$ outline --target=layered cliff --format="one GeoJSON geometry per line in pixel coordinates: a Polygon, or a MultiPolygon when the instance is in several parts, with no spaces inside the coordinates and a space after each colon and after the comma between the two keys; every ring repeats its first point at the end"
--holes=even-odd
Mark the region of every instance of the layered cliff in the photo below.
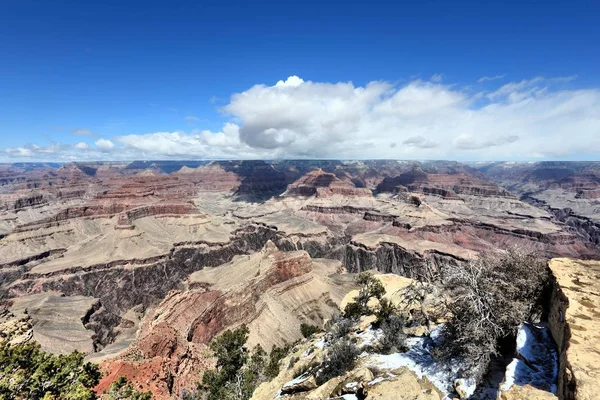
{"type": "Polygon", "coordinates": [[[553,284],[550,305],[549,325],[553,337],[558,346],[560,367],[558,381],[558,393],[560,399],[571,400],[588,400],[597,399],[600,392],[600,262],[594,261],[585,261],[561,258],[551,260],[549,264],[553,277],[553,284]]]}
{"type": "Polygon", "coordinates": [[[261,251],[248,256],[237,256],[230,262],[216,268],[206,268],[193,274],[185,282],[188,289],[169,292],[162,302],[150,310],[143,323],[137,340],[125,353],[113,360],[103,363],[108,375],[99,384],[99,391],[103,390],[121,374],[142,383],[144,388],[150,388],[158,399],[169,398],[179,393],[183,387],[194,388],[203,371],[213,365],[206,345],[218,334],[228,328],[244,323],[250,328],[249,347],[259,344],[266,349],[300,339],[299,323],[321,324],[337,310],[335,304],[353,285],[346,280],[337,280],[330,277],[339,267],[339,263],[311,259],[305,251],[282,252],[269,240],[261,251]]]}

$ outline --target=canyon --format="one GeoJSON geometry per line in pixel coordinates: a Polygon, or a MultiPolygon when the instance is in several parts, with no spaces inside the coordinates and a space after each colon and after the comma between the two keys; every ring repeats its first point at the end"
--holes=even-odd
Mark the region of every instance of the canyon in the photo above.
{"type": "MultiPolygon", "coordinates": [[[[49,164],[0,164],[0,324],[15,342],[37,340],[45,351],[58,353],[82,350],[88,360],[100,363],[105,374],[97,390],[101,392],[120,376],[127,376],[139,390],[151,390],[157,399],[175,398],[183,389],[194,388],[204,371],[214,365],[207,344],[223,330],[245,323],[250,329],[249,343],[268,349],[301,339],[299,324],[321,325],[335,313],[345,294],[354,289],[353,274],[368,270],[420,280],[436,280],[443,266],[464,263],[483,253],[515,246],[531,250],[546,258],[600,260],[600,163],[461,163],[445,161],[417,162],[386,160],[360,161],[277,160],[273,161],[163,161],[49,164]]],[[[560,377],[561,398],[571,398],[568,377],[560,377]]],[[[570,318],[565,308],[550,315],[560,322],[570,318]]],[[[565,327],[553,330],[556,342],[562,344],[565,327]]],[[[561,363],[566,365],[574,356],[561,353],[561,363]]],[[[557,281],[561,288],[572,285],[557,281]]]]}

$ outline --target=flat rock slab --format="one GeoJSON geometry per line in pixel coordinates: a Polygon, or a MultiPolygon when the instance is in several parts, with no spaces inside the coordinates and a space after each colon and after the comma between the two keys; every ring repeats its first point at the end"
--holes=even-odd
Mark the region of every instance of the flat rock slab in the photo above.
{"type": "Polygon", "coordinates": [[[56,293],[42,293],[12,299],[11,311],[18,318],[28,316],[33,327],[33,339],[41,345],[42,350],[55,354],[67,354],[76,350],[88,354],[94,352],[93,339],[94,332],[85,328],[83,321],[86,315],[99,300],[95,298],[82,296],[72,296],[66,297],[56,293]]]}

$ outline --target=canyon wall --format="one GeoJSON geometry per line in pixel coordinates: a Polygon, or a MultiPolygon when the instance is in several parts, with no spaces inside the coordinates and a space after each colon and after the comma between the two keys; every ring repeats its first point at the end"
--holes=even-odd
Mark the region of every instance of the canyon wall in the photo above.
{"type": "Polygon", "coordinates": [[[600,262],[594,261],[584,261],[561,258],[551,260],[549,264],[552,274],[552,292],[550,302],[549,325],[553,338],[558,346],[559,356],[558,396],[562,400],[592,400],[598,398],[600,391],[600,262]]]}

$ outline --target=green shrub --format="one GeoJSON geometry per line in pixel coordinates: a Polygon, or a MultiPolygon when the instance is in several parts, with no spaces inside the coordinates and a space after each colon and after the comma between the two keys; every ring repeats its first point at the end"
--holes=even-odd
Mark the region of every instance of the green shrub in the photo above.
{"type": "Polygon", "coordinates": [[[396,312],[387,316],[386,319],[381,322],[380,326],[383,336],[381,340],[380,339],[381,350],[384,354],[388,354],[397,352],[406,351],[406,335],[404,331],[404,328],[407,322],[407,319],[405,315],[396,312]]]}
{"type": "Polygon", "coordinates": [[[92,389],[98,382],[101,376],[97,365],[85,362],[83,353],[76,352],[66,355],[54,355],[42,352],[38,343],[30,343],[11,346],[3,341],[0,345],[0,399],[51,399],[92,400],[96,398],[92,389]]]}
{"type": "Polygon", "coordinates": [[[279,374],[279,363],[282,359],[286,357],[290,350],[290,346],[279,347],[274,345],[269,356],[269,361],[265,368],[264,374],[266,377],[271,379],[275,377],[279,374]]]}
{"type": "Polygon", "coordinates": [[[361,316],[371,314],[371,311],[368,306],[368,303],[371,298],[375,298],[381,301],[386,292],[384,287],[380,280],[376,278],[369,272],[361,272],[356,278],[356,282],[359,286],[359,294],[354,299],[354,301],[347,304],[344,310],[344,315],[346,318],[357,319],[361,316]]]}
{"type": "Polygon", "coordinates": [[[321,330],[318,326],[306,324],[307,323],[302,323],[300,327],[301,333],[304,338],[308,338],[312,336],[312,335],[321,331],[321,330]]]}
{"type": "Polygon", "coordinates": [[[130,382],[124,377],[119,377],[111,386],[107,394],[106,400],[151,400],[152,396],[151,392],[140,392],[135,390],[130,382]]]}
{"type": "Polygon", "coordinates": [[[375,326],[380,326],[383,322],[387,321],[390,317],[398,312],[397,307],[389,300],[384,298],[380,300],[378,309],[376,313],[376,317],[375,326]]]}
{"type": "Polygon", "coordinates": [[[344,311],[344,317],[348,319],[357,320],[362,316],[366,314],[368,314],[368,308],[363,307],[361,303],[355,302],[350,302],[345,306],[344,311]]]}
{"type": "Polygon", "coordinates": [[[356,346],[348,340],[342,338],[332,345],[327,354],[319,372],[316,377],[318,385],[320,385],[335,377],[339,376],[352,369],[358,356],[359,352],[356,346]]]}
{"type": "Polygon", "coordinates": [[[235,330],[228,330],[211,342],[210,347],[213,351],[217,361],[215,370],[208,370],[203,375],[201,388],[207,392],[207,400],[224,400],[232,398],[243,400],[250,398],[261,378],[264,367],[264,351],[259,345],[250,357],[245,346],[249,332],[247,326],[243,325],[235,330]]]}

